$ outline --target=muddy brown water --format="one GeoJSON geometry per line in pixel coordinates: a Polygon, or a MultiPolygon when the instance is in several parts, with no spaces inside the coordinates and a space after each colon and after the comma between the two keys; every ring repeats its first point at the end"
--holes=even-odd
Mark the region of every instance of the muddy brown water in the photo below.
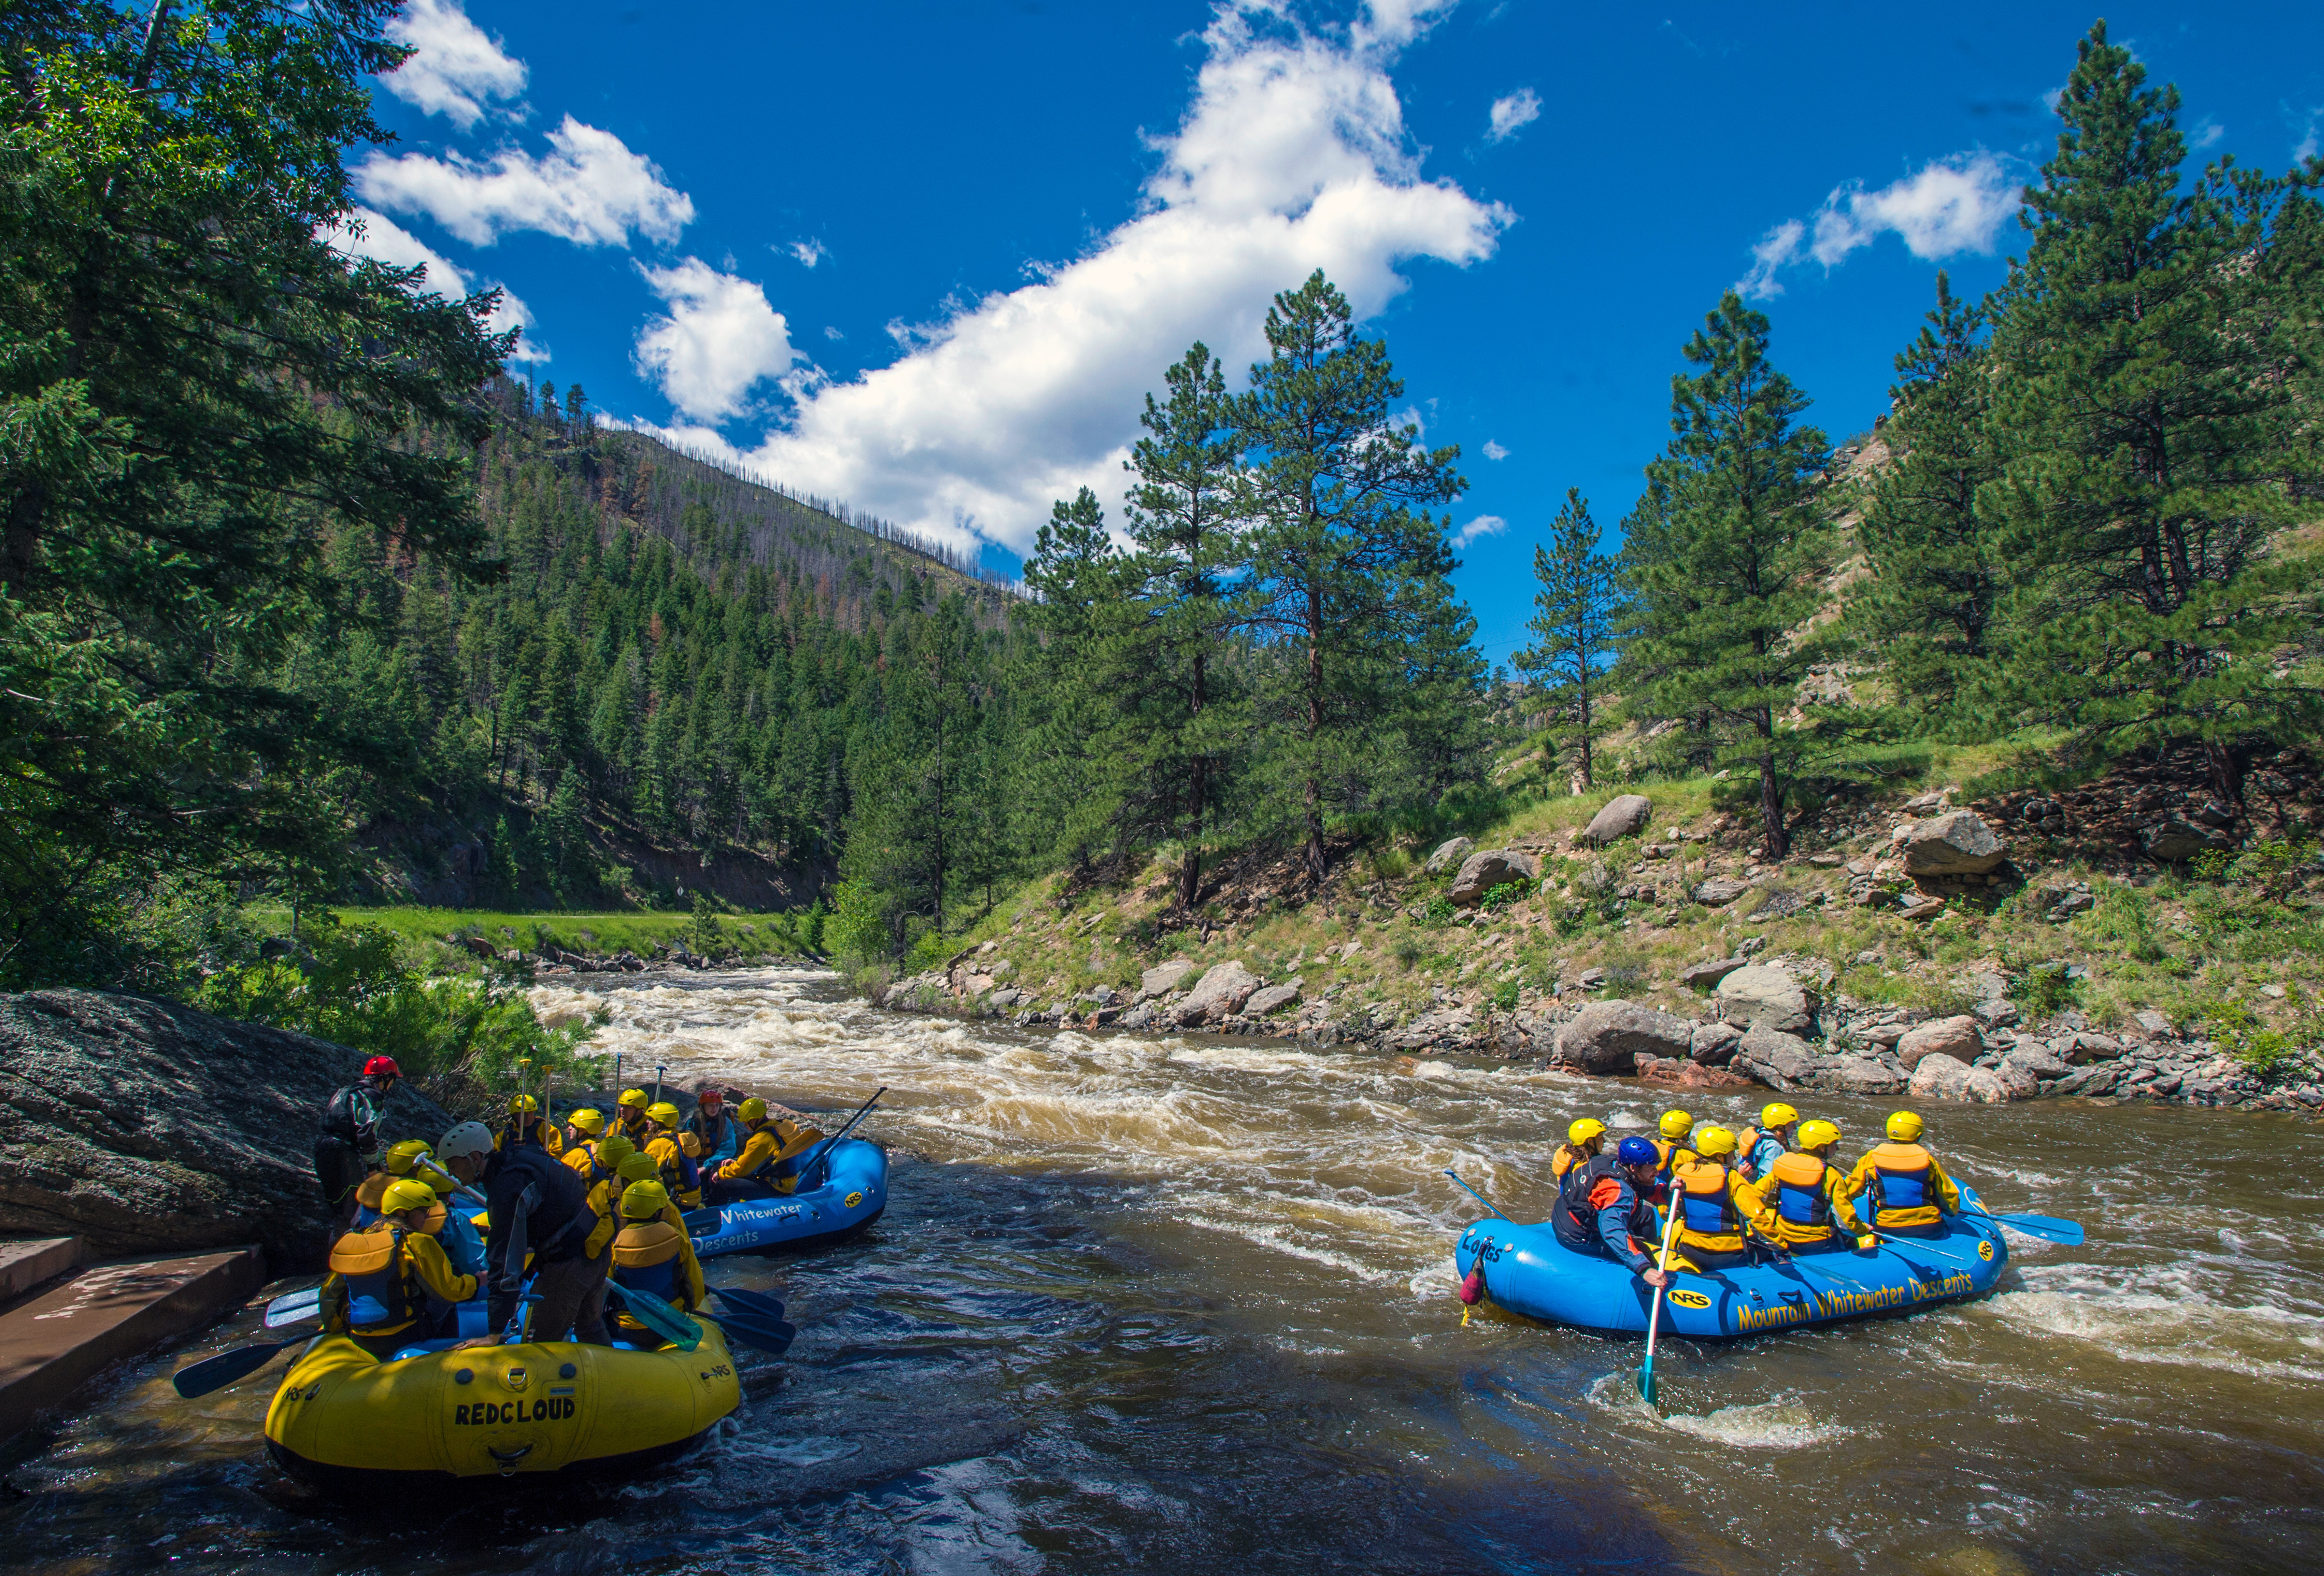
{"type": "MultiPolygon", "coordinates": [[[[1931,1141],[1992,1205],[2080,1218],[2090,1240],[2069,1249],[2012,1235],[2012,1264],[1990,1297],[1914,1316],[1666,1352],[1660,1419],[1635,1401],[1637,1346],[1492,1316],[1461,1325],[1449,1249],[1476,1206],[1439,1175],[1449,1165],[1521,1219],[1546,1210],[1542,1163],[1574,1114],[1642,1129],[1669,1101],[1642,1086],[1443,1060],[1133,1035],[1033,1032],[870,1011],[822,973],[769,972],[537,992],[548,1010],[609,1009],[603,1046],[687,1081],[712,1073],[795,1104],[841,1109],[891,1086],[869,1130],[893,1157],[889,1213],[860,1241],[811,1257],[714,1260],[711,1277],[784,1296],[802,1333],[787,1359],[747,1358],[744,1409],[700,1455],[632,1482],[323,1500],[280,1476],[256,1442],[272,1374],[193,1403],[169,1389],[172,1369],[252,1337],[253,1315],[115,1378],[88,1407],[14,1452],[0,1510],[0,1566],[45,1571],[1904,1571],[1937,1572],[2314,1571],[2324,1566],[2324,1131],[2297,1118],[2064,1102],[1932,1111],[1931,1141]]],[[[1862,1147],[1886,1106],[1813,1101],[1862,1147]]],[[[1741,1120],[1756,1101],[1695,1097],[1697,1116],[1741,1120]]]]}

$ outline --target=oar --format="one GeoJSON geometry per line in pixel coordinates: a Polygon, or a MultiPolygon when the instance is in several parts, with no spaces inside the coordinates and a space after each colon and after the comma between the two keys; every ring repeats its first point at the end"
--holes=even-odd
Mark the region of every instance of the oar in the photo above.
{"type": "Polygon", "coordinates": [[[2086,1240],[2082,1225],[2071,1220],[2038,1214],[2024,1213],[1999,1214],[1980,1209],[1971,1212],[2035,1238],[2069,1246],[2080,1245],[2086,1240]]]}
{"type": "Polygon", "coordinates": [[[797,1329],[787,1323],[779,1322],[768,1323],[735,1314],[726,1314],[713,1320],[729,1339],[771,1355],[781,1356],[796,1338],[797,1329]]]}
{"type": "Polygon", "coordinates": [[[1471,1187],[1448,1167],[1443,1173],[1487,1208],[1495,1218],[1508,1219],[1507,1215],[1475,1189],[1471,1187]]]}
{"type": "MultiPolygon", "coordinates": [[[[1643,1401],[1651,1407],[1656,1406],[1657,1396],[1653,1367],[1658,1335],[1659,1313],[1667,1288],[1666,1285],[1655,1288],[1655,1295],[1650,1313],[1648,1338],[1643,1362],[1637,1377],[1637,1387],[1643,1401]]],[[[1667,1278],[1669,1259],[1681,1217],[1680,1208],[1673,1203],[1655,1266],[1667,1278]]]]}
{"type": "Polygon", "coordinates": [[[737,1287],[713,1287],[711,1291],[737,1313],[750,1319],[789,1330],[793,1328],[784,1320],[785,1305],[779,1299],[737,1287]]]}
{"type": "Polygon", "coordinates": [[[224,1387],[261,1369],[287,1349],[305,1344],[313,1339],[312,1333],[305,1333],[277,1343],[243,1347],[192,1365],[173,1375],[173,1385],[183,1398],[196,1398],[224,1387]]]}
{"type": "Polygon", "coordinates": [[[661,1102],[663,1096],[663,1084],[665,1065],[658,1064],[655,1071],[654,1090],[653,1101],[656,1104],[661,1102]]]}
{"type": "Polygon", "coordinates": [[[821,1183],[810,1183],[807,1179],[813,1176],[815,1166],[825,1162],[834,1148],[869,1113],[872,1107],[886,1092],[888,1086],[881,1086],[874,1095],[854,1112],[837,1132],[823,1141],[799,1166],[796,1174],[801,1179],[799,1191],[807,1191],[821,1183]]]}
{"type": "Polygon", "coordinates": [[[622,1303],[635,1318],[682,1350],[692,1351],[699,1345],[703,1333],[700,1328],[678,1311],[653,1295],[608,1280],[606,1292],[622,1303]]]}
{"type": "Polygon", "coordinates": [[[320,1286],[316,1286],[285,1295],[270,1302],[264,1313],[264,1327],[272,1330],[319,1318],[320,1286]]]}

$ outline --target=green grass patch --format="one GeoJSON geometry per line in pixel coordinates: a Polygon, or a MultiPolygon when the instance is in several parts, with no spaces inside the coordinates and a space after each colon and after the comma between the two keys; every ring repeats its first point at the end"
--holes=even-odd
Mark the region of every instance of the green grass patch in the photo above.
{"type": "MultiPolygon", "coordinates": [[[[385,929],[418,950],[444,943],[447,935],[477,935],[498,948],[518,947],[534,953],[549,943],[575,951],[610,954],[627,949],[642,956],[677,938],[699,950],[696,917],[691,914],[630,911],[604,913],[528,913],[402,906],[374,908],[334,907],[332,912],[341,924],[385,929]]],[[[715,916],[718,934],[741,953],[793,953],[807,950],[799,932],[806,928],[804,914],[756,915],[727,913],[715,916]]],[[[253,908],[248,917],[263,930],[281,935],[290,929],[289,909],[253,908]]]]}

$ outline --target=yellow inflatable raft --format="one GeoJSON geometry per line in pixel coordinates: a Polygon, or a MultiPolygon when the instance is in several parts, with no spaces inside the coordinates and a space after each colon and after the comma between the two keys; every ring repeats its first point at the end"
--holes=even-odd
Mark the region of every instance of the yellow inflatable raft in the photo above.
{"type": "Polygon", "coordinates": [[[717,1326],[704,1320],[705,1336],[696,1350],[632,1351],[567,1341],[450,1350],[383,1364],[345,1337],[322,1336],[299,1357],[270,1405],[263,1430],[269,1454],[289,1474],[322,1486],[350,1486],[378,1474],[470,1478],[552,1472],[570,1468],[641,1465],[683,1454],[739,1405],[740,1387],[733,1362],[717,1326]]]}

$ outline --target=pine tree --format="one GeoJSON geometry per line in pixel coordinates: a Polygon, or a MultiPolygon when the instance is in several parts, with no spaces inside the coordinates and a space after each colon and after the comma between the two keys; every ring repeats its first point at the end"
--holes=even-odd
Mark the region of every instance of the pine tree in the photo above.
{"type": "Polygon", "coordinates": [[[1326,814],[1362,794],[1376,764],[1368,756],[1404,701],[1393,689],[1396,651],[1431,605],[1427,587],[1453,566],[1441,521],[1425,510],[1457,497],[1467,485],[1452,468],[1458,448],[1424,449],[1417,427],[1392,419],[1390,405],[1404,393],[1383,344],[1357,336],[1348,301],[1318,271],[1297,290],[1277,295],[1265,324],[1271,356],[1252,368],[1250,390],[1236,402],[1237,426],[1251,456],[1252,576],[1245,615],[1283,648],[1272,711],[1277,772],[1298,795],[1302,866],[1310,883],[1324,878],[1326,814]]]}
{"type": "Polygon", "coordinates": [[[1685,347],[1685,358],[1701,371],[1673,377],[1672,438],[1665,454],[1647,467],[1656,523],[1636,575],[1645,627],[1633,653],[1651,705],[1665,717],[1700,717],[1716,733],[1724,758],[1757,770],[1763,844],[1769,857],[1781,857],[1790,846],[1784,806],[1789,779],[1813,741],[1812,731],[1787,724],[1801,683],[1819,657],[1819,641],[1805,627],[1824,599],[1819,581],[1829,564],[1830,530],[1815,498],[1815,482],[1830,458],[1823,433],[1797,422],[1809,400],[1767,361],[1768,321],[1729,290],[1685,347]]]}
{"type": "Polygon", "coordinates": [[[1229,774],[1246,723],[1247,706],[1224,649],[1235,620],[1227,588],[1246,567],[1238,435],[1221,364],[1199,341],[1165,373],[1167,403],[1148,395],[1141,422],[1146,430],[1125,465],[1136,475],[1124,527],[1139,551],[1126,573],[1136,604],[1130,638],[1139,649],[1121,677],[1139,683],[1121,697],[1132,712],[1149,807],[1144,831],[1184,845],[1176,879],[1178,902],[1190,909],[1201,894],[1204,835],[1232,795],[1229,774]]]}
{"type": "Polygon", "coordinates": [[[1017,679],[1025,691],[1023,724],[1012,796],[1019,809],[1019,834],[1024,848],[1061,856],[1076,869],[1084,869],[1113,838],[1123,794],[1123,758],[1113,748],[1121,718],[1112,688],[1125,607],[1125,560],[1113,546],[1094,493],[1084,487],[1071,503],[1057,501],[1026,566],[1025,582],[1038,600],[1024,614],[1032,637],[1021,648],[1017,679]]]}
{"type": "Polygon", "coordinates": [[[1536,642],[1515,657],[1514,666],[1543,684],[1550,713],[1553,760],[1571,750],[1575,760],[1575,779],[1583,789],[1593,783],[1592,741],[1596,724],[1596,698],[1604,669],[1616,653],[1623,599],[1622,583],[1614,562],[1600,551],[1600,533],[1579,489],[1570,489],[1546,541],[1536,545],[1533,568],[1540,587],[1536,595],[1536,615],[1527,624],[1536,642]]]}
{"type": "Polygon", "coordinates": [[[1993,658],[2002,601],[2012,582],[2001,524],[1979,512],[1979,494],[2001,475],[2006,440],[1992,416],[1997,369],[1979,341],[1987,309],[1953,296],[1947,273],[1938,272],[1935,303],[1915,341],[1896,357],[1891,417],[1881,432],[1893,460],[1873,481],[1865,500],[1858,536],[1872,571],[1848,610],[1852,625],[1878,650],[1886,673],[1903,701],[1932,703],[1936,711],[1919,719],[1921,731],[1932,731],[1965,680],[1993,658]]]}
{"type": "Polygon", "coordinates": [[[2310,436],[2318,295],[2311,206],[2297,181],[2259,179],[2221,160],[2182,192],[2176,88],[2153,88],[2128,49],[2109,42],[2102,22],[2083,41],[2057,110],[2064,123],[2056,152],[2025,198],[2032,242],[2005,291],[1996,345],[2005,371],[1998,409],[2023,450],[1994,489],[2032,583],[2008,611],[2023,634],[1996,687],[1993,721],[2037,720],[2070,726],[2084,747],[2102,755],[2187,740],[2201,749],[2215,790],[2239,802],[2246,756],[2256,739],[2310,737],[2323,716],[2316,689],[2276,670],[2275,654],[2314,632],[2315,562],[2288,551],[2282,533],[2303,516],[2298,492],[2319,475],[2310,436]]]}

